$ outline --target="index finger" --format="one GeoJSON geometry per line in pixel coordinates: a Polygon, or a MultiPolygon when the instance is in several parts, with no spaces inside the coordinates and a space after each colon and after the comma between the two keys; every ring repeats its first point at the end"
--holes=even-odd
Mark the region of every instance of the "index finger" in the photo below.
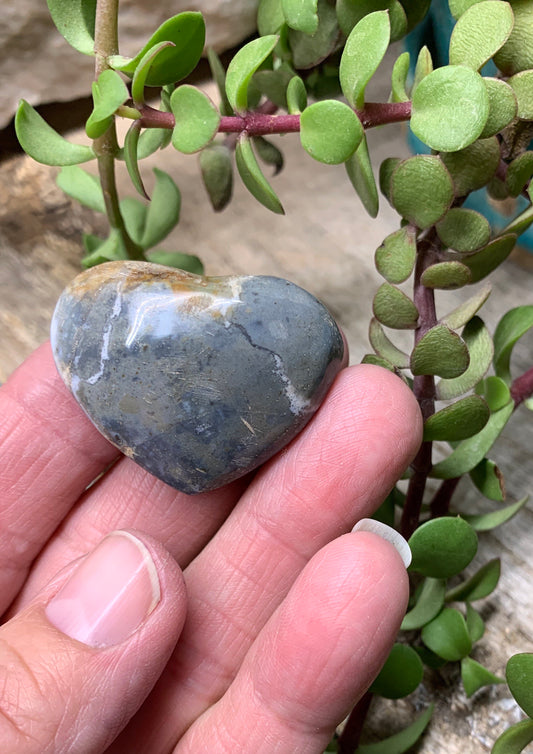
{"type": "Polygon", "coordinates": [[[119,454],[118,450],[108,443],[83,413],[64,385],[55,368],[49,342],[34,352],[15,372],[0,390],[0,519],[2,523],[0,530],[0,613],[7,607],[17,592],[31,563],[49,537],[84,490],[119,454]]]}

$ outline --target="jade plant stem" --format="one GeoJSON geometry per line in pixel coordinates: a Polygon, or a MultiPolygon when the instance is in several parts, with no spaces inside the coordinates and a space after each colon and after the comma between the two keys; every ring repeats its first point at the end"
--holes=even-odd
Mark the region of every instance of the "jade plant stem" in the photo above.
{"type": "MultiPolygon", "coordinates": [[[[114,119],[108,129],[99,137],[93,141],[93,147],[96,154],[99,173],[108,220],[111,227],[119,231],[129,258],[135,260],[145,260],[143,249],[132,240],[126,229],[120,209],[116,183],[115,166],[115,159],[118,148],[115,122],[114,119]]],[[[108,68],[107,59],[110,55],[118,54],[118,0],[97,0],[95,23],[95,79],[108,68]]]]}

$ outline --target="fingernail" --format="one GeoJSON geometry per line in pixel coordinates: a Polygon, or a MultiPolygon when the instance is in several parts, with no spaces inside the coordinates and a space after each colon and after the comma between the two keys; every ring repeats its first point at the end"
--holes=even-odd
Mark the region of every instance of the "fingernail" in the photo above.
{"type": "Polygon", "coordinates": [[[52,599],[45,610],[48,620],[58,629],[70,637],[92,647],[102,648],[120,644],[139,628],[160,600],[160,587],[156,568],[147,547],[136,537],[127,532],[117,531],[105,537],[95,549],[83,560],[60,590],[52,599]]]}
{"type": "Polygon", "coordinates": [[[412,554],[409,545],[403,536],[395,529],[379,521],[372,519],[362,519],[353,527],[352,532],[361,531],[367,531],[375,534],[386,540],[395,547],[403,561],[406,568],[410,565],[412,558],[412,554]]]}

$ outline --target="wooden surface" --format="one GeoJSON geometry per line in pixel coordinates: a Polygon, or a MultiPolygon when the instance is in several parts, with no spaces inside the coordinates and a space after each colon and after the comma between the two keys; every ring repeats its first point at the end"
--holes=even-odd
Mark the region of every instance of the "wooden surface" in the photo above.
{"type": "MultiPolygon", "coordinates": [[[[202,258],[209,274],[264,273],[287,277],[309,289],[326,303],[342,325],[349,341],[352,362],[357,363],[368,350],[367,331],[373,294],[381,281],[373,266],[374,251],[384,236],[398,227],[398,218],[383,199],[379,218],[373,222],[365,215],[341,167],[321,166],[300,150],[295,136],[278,139],[286,158],[286,170],[272,181],[284,205],[287,216],[274,216],[253,201],[237,181],[234,203],[220,216],[210,210],[199,177],[195,157],[182,157],[170,151],[149,160],[171,173],[183,191],[182,221],[163,247],[197,254],[202,258]]],[[[0,381],[4,381],[20,362],[47,336],[50,316],[59,293],[80,268],[82,230],[94,232],[104,227],[101,218],[70,203],[54,185],[55,170],[38,166],[24,157],[0,165],[0,381]]],[[[456,666],[437,679],[428,676],[415,698],[392,705],[377,705],[372,714],[373,726],[378,736],[400,728],[437,693],[436,721],[417,750],[426,754],[475,754],[489,751],[497,734],[521,716],[504,685],[480,692],[469,701],[461,690],[456,666]]],[[[501,554],[504,569],[497,592],[479,605],[487,623],[486,635],[474,656],[501,676],[508,656],[517,651],[533,651],[532,540],[533,511],[531,506],[499,531],[482,537],[476,567],[501,554]]],[[[524,408],[515,414],[493,454],[506,476],[509,502],[533,491],[533,415],[524,408]]],[[[493,276],[493,293],[482,315],[491,329],[508,308],[533,301],[533,277],[526,264],[512,260],[493,276]]],[[[406,155],[403,138],[398,128],[388,127],[369,135],[375,166],[387,155],[406,155]]],[[[517,373],[533,364],[533,338],[528,338],[516,349],[515,368],[517,373]]],[[[466,294],[462,292],[438,294],[438,313],[442,315],[466,294]]],[[[461,507],[480,503],[467,481],[455,497],[461,507]]],[[[121,189],[133,195],[126,179],[120,176],[121,189]]]]}

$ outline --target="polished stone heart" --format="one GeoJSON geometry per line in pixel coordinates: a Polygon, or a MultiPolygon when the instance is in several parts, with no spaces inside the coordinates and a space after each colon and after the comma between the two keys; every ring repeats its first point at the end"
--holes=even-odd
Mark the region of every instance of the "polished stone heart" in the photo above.
{"type": "Polygon", "coordinates": [[[53,353],[60,374],[85,412],[105,437],[134,461],[171,486],[191,494],[217,488],[259,466],[289,442],[314,414],[342,364],[344,348],[342,336],[329,312],[312,295],[288,281],[274,277],[256,276],[205,278],[155,264],[139,262],[110,262],[81,273],[62,293],[53,316],[51,334],[53,353]]]}

